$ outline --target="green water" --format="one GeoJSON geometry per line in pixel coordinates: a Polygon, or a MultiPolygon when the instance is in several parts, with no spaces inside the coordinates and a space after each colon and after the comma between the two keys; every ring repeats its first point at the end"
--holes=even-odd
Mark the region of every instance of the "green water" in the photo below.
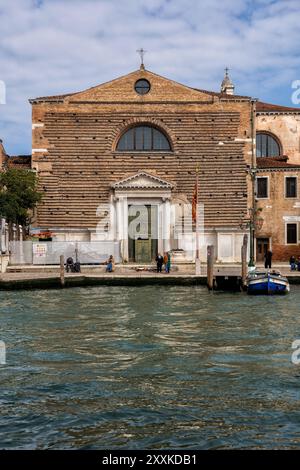
{"type": "Polygon", "coordinates": [[[291,363],[292,342],[300,336],[300,286],[291,286],[291,293],[285,297],[248,297],[244,294],[212,293],[201,287],[153,287],[136,288],[114,287],[83,288],[49,291],[0,292],[0,340],[6,341],[7,363],[0,366],[1,389],[0,398],[0,448],[13,449],[151,449],[300,448],[300,367],[291,363]]]}

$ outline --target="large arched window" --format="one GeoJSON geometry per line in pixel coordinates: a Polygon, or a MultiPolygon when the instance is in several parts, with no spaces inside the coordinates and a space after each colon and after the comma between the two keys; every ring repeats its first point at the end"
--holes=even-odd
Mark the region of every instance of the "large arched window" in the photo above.
{"type": "Polygon", "coordinates": [[[256,134],[256,156],[259,157],[276,157],[280,156],[281,152],[280,151],[280,146],[278,140],[270,134],[261,132],[260,132],[256,134]]]}
{"type": "Polygon", "coordinates": [[[116,150],[119,151],[170,151],[171,147],[170,143],[168,139],[161,131],[154,127],[145,125],[143,126],[137,126],[129,129],[123,134],[118,142],[116,150]]]}

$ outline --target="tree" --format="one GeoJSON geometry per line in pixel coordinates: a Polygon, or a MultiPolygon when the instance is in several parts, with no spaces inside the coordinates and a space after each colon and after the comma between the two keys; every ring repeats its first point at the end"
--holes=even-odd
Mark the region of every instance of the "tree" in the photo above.
{"type": "Polygon", "coordinates": [[[9,169],[4,172],[0,172],[0,216],[6,218],[7,221],[23,225],[28,225],[30,221],[30,212],[42,198],[42,193],[38,192],[37,187],[38,183],[36,174],[34,172],[21,169],[9,169]]]}

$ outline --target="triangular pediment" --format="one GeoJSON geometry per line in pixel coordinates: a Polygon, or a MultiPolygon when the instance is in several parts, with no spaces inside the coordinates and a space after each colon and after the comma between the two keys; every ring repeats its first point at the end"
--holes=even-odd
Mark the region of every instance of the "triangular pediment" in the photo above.
{"type": "Polygon", "coordinates": [[[166,78],[144,69],[140,69],[127,75],[74,95],[68,98],[69,102],[87,101],[116,102],[131,102],[176,101],[212,101],[212,96],[201,91],[196,90],[166,78]],[[140,79],[145,79],[149,81],[151,87],[150,92],[144,95],[139,95],[134,88],[135,82],[140,79]]]}
{"type": "Polygon", "coordinates": [[[148,189],[171,190],[174,186],[169,182],[164,180],[156,176],[150,174],[143,171],[138,172],[138,173],[121,180],[113,184],[112,187],[119,190],[126,189],[131,189],[135,190],[148,189]]]}
{"type": "Polygon", "coordinates": [[[58,99],[62,100],[66,103],[72,103],[89,102],[94,103],[99,102],[103,103],[124,102],[129,103],[174,102],[212,102],[214,98],[212,93],[192,88],[144,69],[140,69],[126,75],[105,83],[93,87],[81,92],[42,98],[38,98],[30,101],[43,100],[54,101],[58,99]],[[135,91],[135,82],[140,79],[146,79],[150,84],[150,90],[147,94],[141,95],[135,91]]]}

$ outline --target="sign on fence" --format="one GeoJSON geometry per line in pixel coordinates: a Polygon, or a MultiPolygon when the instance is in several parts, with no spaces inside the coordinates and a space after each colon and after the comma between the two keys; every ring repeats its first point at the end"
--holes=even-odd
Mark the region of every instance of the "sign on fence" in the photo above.
{"type": "Polygon", "coordinates": [[[45,257],[47,252],[47,245],[44,243],[40,243],[42,244],[33,244],[33,255],[37,257],[45,257]]]}

